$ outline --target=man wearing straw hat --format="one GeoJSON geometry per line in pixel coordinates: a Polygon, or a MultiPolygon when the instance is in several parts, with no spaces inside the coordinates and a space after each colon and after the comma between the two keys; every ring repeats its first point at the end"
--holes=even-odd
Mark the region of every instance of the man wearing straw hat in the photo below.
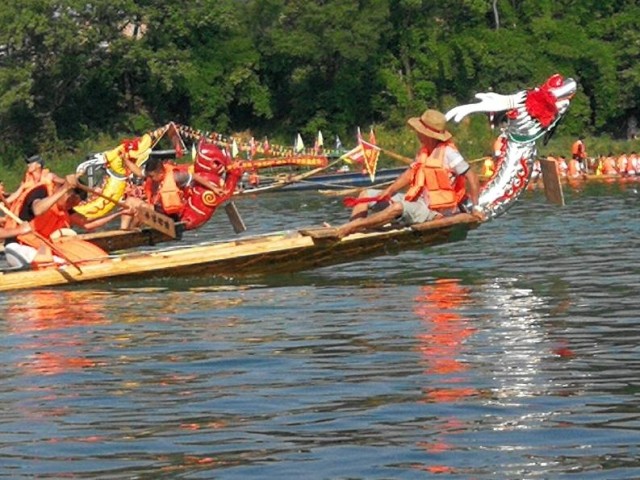
{"type": "Polygon", "coordinates": [[[459,212],[461,204],[470,202],[475,213],[479,194],[479,179],[454,145],[451,133],[446,130],[446,116],[439,111],[428,109],[419,117],[410,118],[407,123],[416,133],[420,142],[420,148],[417,153],[415,162],[388,187],[383,191],[370,189],[362,192],[358,198],[345,203],[353,208],[350,221],[337,228],[337,236],[341,238],[352,233],[381,226],[391,222],[406,225],[424,222],[459,212]],[[398,193],[406,187],[407,193],[398,193]]]}

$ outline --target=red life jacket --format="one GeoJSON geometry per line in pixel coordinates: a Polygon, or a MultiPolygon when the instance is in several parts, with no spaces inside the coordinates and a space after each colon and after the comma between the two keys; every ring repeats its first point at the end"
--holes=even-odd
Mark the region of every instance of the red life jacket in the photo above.
{"type": "MultiPolygon", "coordinates": [[[[17,216],[20,216],[21,211],[28,196],[39,187],[46,188],[48,196],[53,192],[53,185],[52,176],[48,169],[43,169],[41,177],[39,182],[36,182],[31,175],[27,172],[21,186],[23,189],[19,196],[14,200],[10,206],[10,210],[17,216]]],[[[8,228],[12,228],[17,227],[17,222],[9,218],[8,218],[5,226],[8,228]]]]}
{"type": "MultiPolygon", "coordinates": [[[[442,210],[455,207],[461,202],[466,193],[464,176],[459,176],[445,167],[444,158],[447,145],[455,148],[451,142],[437,146],[424,161],[417,161],[412,166],[412,177],[410,187],[404,198],[409,201],[415,201],[421,193],[425,194],[429,201],[429,208],[433,210],[442,210]],[[455,179],[451,181],[452,175],[455,179]]],[[[429,152],[423,147],[419,153],[419,157],[429,152]]]]}
{"type": "MultiPolygon", "coordinates": [[[[109,256],[104,250],[89,242],[72,237],[63,237],[58,241],[52,242],[57,247],[54,251],[40,239],[38,235],[50,240],[52,234],[58,230],[71,227],[70,215],[55,203],[50,209],[30,221],[33,232],[16,237],[19,243],[39,250],[32,264],[35,269],[53,263],[53,255],[58,255],[75,262],[100,259],[109,256]]],[[[28,190],[21,198],[22,204],[37,188],[47,188],[47,196],[53,193],[53,183],[38,185],[28,190]]],[[[19,214],[24,205],[15,205],[19,214]]]]}
{"type": "MultiPolygon", "coordinates": [[[[70,227],[70,220],[68,212],[64,212],[56,203],[49,210],[41,215],[34,218],[31,222],[32,230],[38,233],[46,238],[50,238],[51,234],[57,230],[70,227]]],[[[53,193],[53,183],[45,183],[36,185],[24,192],[12,205],[11,209],[15,215],[19,217],[23,210],[27,199],[38,189],[45,189],[47,197],[53,193]]],[[[19,223],[11,219],[7,219],[7,228],[15,228],[19,223]]],[[[38,238],[34,235],[28,234],[19,236],[20,243],[31,245],[30,243],[21,241],[22,237],[31,237],[38,238]]],[[[38,245],[42,242],[38,241],[38,245]]]]}
{"type": "MultiPolygon", "coordinates": [[[[49,240],[52,233],[63,228],[68,228],[71,226],[68,212],[63,211],[56,203],[49,210],[31,220],[31,228],[34,233],[30,233],[18,236],[17,240],[20,244],[27,245],[40,250],[44,247],[45,251],[34,260],[35,263],[52,261],[51,253],[49,249],[38,236],[39,235],[49,240]]],[[[53,193],[52,184],[39,184],[26,191],[24,195],[19,198],[20,204],[17,201],[13,204],[18,216],[24,207],[24,203],[32,193],[39,189],[46,189],[47,197],[53,193]]]]}

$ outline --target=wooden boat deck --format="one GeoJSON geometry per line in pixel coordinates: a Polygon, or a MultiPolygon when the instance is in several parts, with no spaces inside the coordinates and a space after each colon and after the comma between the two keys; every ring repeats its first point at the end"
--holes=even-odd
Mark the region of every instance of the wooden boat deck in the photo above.
{"type": "Polygon", "coordinates": [[[477,218],[467,214],[459,214],[454,216],[404,228],[353,234],[340,240],[334,239],[317,239],[294,230],[261,236],[247,237],[233,241],[217,242],[146,252],[134,252],[115,256],[101,262],[93,262],[80,265],[81,272],[71,266],[38,270],[0,272],[0,291],[47,287],[84,282],[109,280],[119,278],[128,278],[160,276],[203,276],[208,275],[237,277],[241,276],[296,271],[349,262],[410,249],[418,249],[466,239],[469,230],[477,227],[479,223],[477,218]]]}
{"type": "MultiPolygon", "coordinates": [[[[112,252],[146,246],[153,246],[162,243],[181,240],[184,229],[182,224],[176,223],[176,229],[177,237],[174,239],[156,230],[150,228],[146,228],[130,230],[111,230],[91,233],[79,234],[77,238],[91,242],[108,252],[112,252]]],[[[4,252],[4,246],[0,244],[0,253],[4,252]]]]}

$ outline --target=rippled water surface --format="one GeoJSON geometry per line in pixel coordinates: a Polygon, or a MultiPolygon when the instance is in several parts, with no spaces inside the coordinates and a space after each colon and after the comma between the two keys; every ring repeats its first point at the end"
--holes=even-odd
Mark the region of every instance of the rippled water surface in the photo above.
{"type": "MultiPolygon", "coordinates": [[[[239,478],[460,478],[467,479],[582,478],[640,478],[640,270],[638,266],[640,183],[623,185],[595,184],[565,191],[568,205],[562,209],[545,204],[540,192],[530,192],[505,216],[470,233],[465,242],[295,274],[245,279],[205,278],[116,283],[0,295],[0,478],[239,478]]],[[[337,199],[313,193],[281,193],[237,201],[251,234],[347,218],[337,199]]],[[[221,212],[207,229],[189,236],[189,241],[232,236],[231,228],[221,212]]]]}

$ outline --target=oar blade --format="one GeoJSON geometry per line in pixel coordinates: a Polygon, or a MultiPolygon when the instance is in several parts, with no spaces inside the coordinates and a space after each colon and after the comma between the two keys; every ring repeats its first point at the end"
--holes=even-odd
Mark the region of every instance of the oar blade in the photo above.
{"type": "Polygon", "coordinates": [[[243,232],[247,229],[245,224],[234,202],[228,202],[224,207],[226,213],[233,228],[235,233],[238,234],[243,232]]]}
{"type": "Polygon", "coordinates": [[[545,159],[539,159],[542,173],[545,196],[548,202],[561,206],[565,205],[562,187],[555,160],[545,159]]]}

